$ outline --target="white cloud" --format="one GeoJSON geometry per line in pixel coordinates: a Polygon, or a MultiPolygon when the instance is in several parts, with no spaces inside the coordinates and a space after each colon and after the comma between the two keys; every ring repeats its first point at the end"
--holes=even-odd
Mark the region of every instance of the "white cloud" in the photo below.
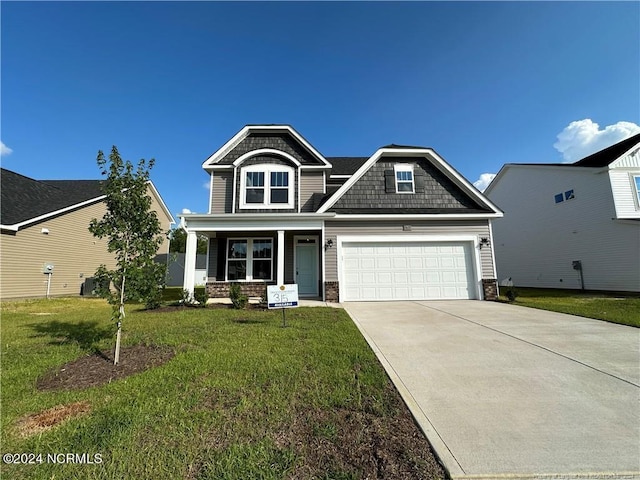
{"type": "Polygon", "coordinates": [[[10,154],[14,151],[13,150],[0,141],[0,156],[5,156],[10,154]]]}
{"type": "Polygon", "coordinates": [[[183,214],[190,214],[192,213],[190,209],[186,208],[183,208],[181,212],[183,214]]]}
{"type": "Polygon", "coordinates": [[[557,142],[552,146],[562,154],[564,163],[569,163],[577,161],[634,135],[640,132],[640,126],[634,123],[621,121],[613,125],[610,125],[601,130],[598,124],[589,119],[585,119],[577,121],[571,122],[564,130],[557,135],[557,142]]]}
{"type": "Polygon", "coordinates": [[[476,188],[482,192],[486,189],[493,179],[495,178],[496,174],[492,173],[485,173],[481,174],[478,180],[473,183],[473,184],[476,188]]]}
{"type": "Polygon", "coordinates": [[[203,182],[202,186],[204,189],[209,190],[210,186],[210,182],[208,181],[204,183],[203,182]]]}

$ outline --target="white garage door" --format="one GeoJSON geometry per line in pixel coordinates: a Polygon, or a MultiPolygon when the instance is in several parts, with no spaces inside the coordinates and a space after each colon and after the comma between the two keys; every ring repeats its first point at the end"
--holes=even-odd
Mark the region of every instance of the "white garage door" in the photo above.
{"type": "Polygon", "coordinates": [[[474,283],[474,271],[470,243],[466,242],[349,242],[343,244],[343,273],[344,283],[343,300],[350,301],[455,299],[472,299],[476,297],[474,283]]]}

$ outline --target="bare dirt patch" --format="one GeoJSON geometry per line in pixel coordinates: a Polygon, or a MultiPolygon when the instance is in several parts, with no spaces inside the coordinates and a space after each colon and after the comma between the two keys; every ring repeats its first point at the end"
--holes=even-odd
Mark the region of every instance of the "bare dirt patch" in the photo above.
{"type": "Polygon", "coordinates": [[[404,405],[398,404],[396,412],[391,416],[382,417],[368,411],[343,409],[333,411],[314,409],[301,413],[287,429],[278,433],[275,440],[281,447],[293,448],[303,459],[287,478],[321,478],[324,473],[341,478],[392,479],[414,480],[447,478],[444,469],[438,461],[429,443],[404,405]]]}
{"type": "Polygon", "coordinates": [[[101,385],[112,382],[163,364],[169,361],[175,354],[172,348],[158,346],[137,345],[120,349],[120,364],[114,367],[112,353],[106,354],[99,352],[79,358],[45,374],[37,383],[37,389],[42,390],[67,390],[82,389],[101,385]]]}
{"type": "Polygon", "coordinates": [[[69,404],[56,406],[39,413],[20,418],[16,424],[16,430],[19,436],[26,437],[49,430],[67,420],[88,414],[91,408],[88,402],[76,402],[69,404]]]}

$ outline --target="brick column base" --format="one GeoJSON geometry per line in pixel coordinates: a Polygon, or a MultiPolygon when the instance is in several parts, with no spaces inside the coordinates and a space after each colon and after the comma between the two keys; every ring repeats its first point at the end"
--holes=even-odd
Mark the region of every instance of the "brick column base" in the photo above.
{"type": "Polygon", "coordinates": [[[336,303],[339,302],[339,284],[336,280],[336,282],[325,282],[324,286],[325,292],[325,302],[332,302],[336,303]]]}
{"type": "Polygon", "coordinates": [[[482,282],[484,294],[484,299],[488,301],[494,301],[498,299],[498,287],[496,279],[483,279],[482,282]]]}
{"type": "MultiPolygon", "coordinates": [[[[228,298],[231,284],[236,282],[210,282],[206,284],[206,290],[209,298],[228,298]]],[[[266,298],[266,288],[267,284],[263,282],[238,282],[241,288],[241,292],[249,297],[261,297],[266,298]]]]}

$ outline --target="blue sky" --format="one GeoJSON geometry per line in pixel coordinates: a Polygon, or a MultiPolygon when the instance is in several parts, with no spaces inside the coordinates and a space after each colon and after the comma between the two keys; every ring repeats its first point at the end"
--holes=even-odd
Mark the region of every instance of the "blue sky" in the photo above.
{"type": "Polygon", "coordinates": [[[184,210],[207,212],[207,174],[200,168],[203,161],[248,123],[289,123],[325,156],[370,156],[381,146],[392,143],[432,147],[471,182],[489,179],[506,162],[570,162],[640,131],[640,2],[201,2],[1,2],[1,166],[36,179],[100,179],[95,160],[98,150],[109,151],[114,144],[126,160],[157,159],[151,177],[174,216],[184,210]]]}

